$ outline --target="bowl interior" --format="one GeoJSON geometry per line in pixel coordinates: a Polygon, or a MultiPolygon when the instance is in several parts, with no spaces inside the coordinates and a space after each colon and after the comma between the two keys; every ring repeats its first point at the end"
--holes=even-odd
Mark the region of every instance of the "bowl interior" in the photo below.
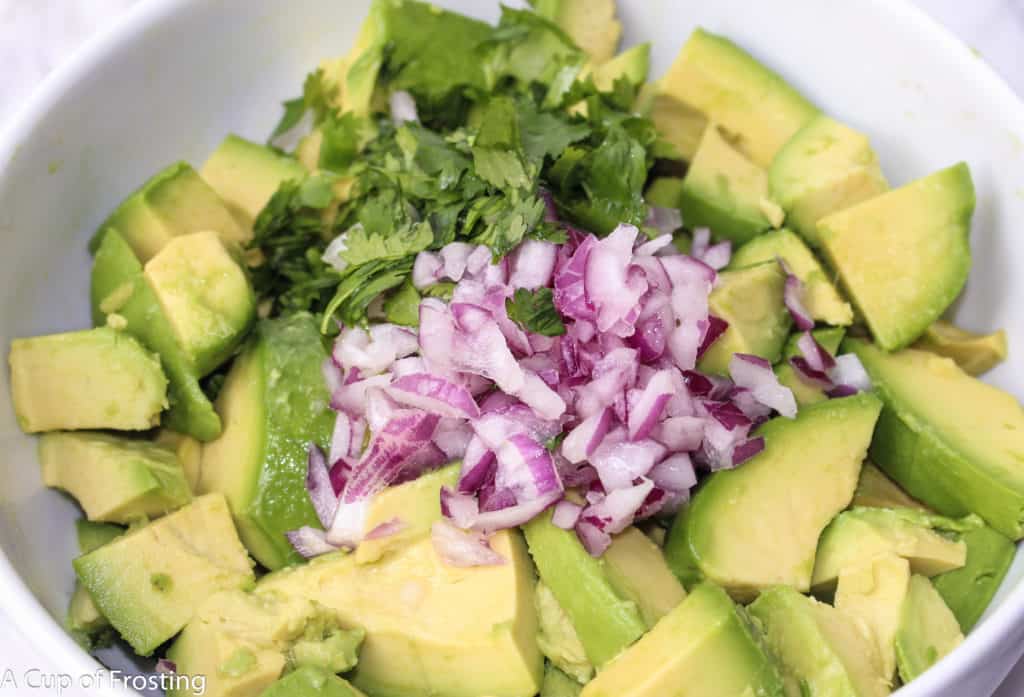
{"type": "MultiPolygon", "coordinates": [[[[6,354],[11,338],[85,327],[89,320],[87,297],[89,261],[84,244],[96,226],[123,197],[161,167],[180,158],[199,165],[228,131],[262,141],[280,115],[279,102],[298,93],[303,76],[322,58],[342,54],[352,42],[369,1],[293,0],[156,0],[137,7],[126,22],[49,82],[0,145],[0,271],[6,288],[0,301],[0,340],[6,354]]],[[[1014,222],[1024,220],[1024,109],[970,51],[901,3],[866,0],[832,3],[798,0],[752,3],[742,0],[619,0],[628,42],[653,41],[653,76],[663,73],[690,31],[698,24],[728,35],[778,71],[831,114],[868,133],[894,186],[960,160],[969,161],[979,196],[972,241],[975,270],[955,311],[957,322],[970,329],[1006,328],[1014,351],[1024,344],[1024,319],[1014,312],[1014,298],[1024,297],[1024,276],[1012,271],[1024,264],[1024,246],[1014,236],[1014,222]]],[[[72,522],[79,514],[70,499],[41,488],[33,441],[19,432],[8,398],[0,398],[0,443],[7,454],[0,466],[0,544],[17,576],[0,564],[0,586],[21,592],[18,575],[53,619],[62,620],[73,583],[69,562],[75,553],[72,522]]],[[[27,632],[55,638],[55,650],[81,666],[82,656],[34,606],[10,606],[27,632]]],[[[1024,376],[1016,353],[987,379],[1022,398],[1024,376]]],[[[489,20],[497,17],[497,2],[451,0],[439,3],[489,20]]],[[[1024,560],[1019,555],[988,619],[1024,574],[1024,560]]],[[[8,371],[0,371],[0,394],[8,394],[8,371]]],[[[1013,600],[1018,613],[1024,606],[1023,595],[1013,600]]],[[[913,694],[936,694],[924,685],[913,694]]]]}

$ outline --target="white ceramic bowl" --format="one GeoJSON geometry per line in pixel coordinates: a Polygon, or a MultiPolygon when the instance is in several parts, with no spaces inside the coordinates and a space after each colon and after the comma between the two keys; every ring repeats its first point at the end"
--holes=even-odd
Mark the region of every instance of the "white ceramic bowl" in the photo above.
{"type": "MultiPolygon", "coordinates": [[[[0,275],[4,290],[0,305],[0,334],[5,355],[13,337],[84,327],[88,324],[86,239],[111,208],[152,173],[178,158],[200,163],[229,130],[260,141],[281,114],[277,103],[297,93],[304,75],[322,58],[343,53],[352,42],[369,0],[153,0],[143,3],[49,79],[0,138],[0,275]]],[[[1024,243],[1013,236],[1024,221],[1024,106],[972,51],[902,0],[772,0],[620,0],[628,43],[653,40],[653,75],[665,69],[690,31],[698,24],[734,38],[830,113],[869,134],[891,181],[898,185],[964,158],[970,163],[979,196],[973,235],[975,268],[955,316],[967,328],[1005,327],[1010,334],[1011,362],[991,373],[992,382],[1024,397],[1024,321],[1013,311],[1024,291],[1024,243]]],[[[41,487],[32,439],[21,434],[13,417],[5,370],[0,372],[0,447],[7,453],[0,465],[0,606],[52,663],[69,674],[93,672],[97,667],[59,628],[73,583],[69,562],[74,553],[72,520],[79,515],[70,500],[41,487]]],[[[984,620],[960,649],[902,692],[902,697],[988,696],[1024,650],[1024,561],[1019,554],[1005,585],[984,620]]],[[[452,0],[441,4],[490,19],[497,17],[497,0],[452,0]]]]}

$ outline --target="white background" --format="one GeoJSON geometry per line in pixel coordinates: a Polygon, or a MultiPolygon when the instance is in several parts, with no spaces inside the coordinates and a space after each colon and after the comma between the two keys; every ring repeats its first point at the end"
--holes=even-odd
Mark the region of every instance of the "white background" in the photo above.
{"type": "MultiPolygon", "coordinates": [[[[7,118],[51,69],[67,58],[84,39],[107,25],[136,0],[0,0],[0,130],[7,118]]],[[[1024,0],[913,0],[950,28],[1002,74],[1020,95],[1024,92],[1024,0]]],[[[32,694],[55,694],[51,691],[27,689],[22,679],[24,672],[34,667],[46,672],[58,672],[60,668],[49,663],[45,656],[37,653],[0,612],[0,697],[27,697],[32,694]],[[7,669],[13,670],[22,686],[18,689],[4,687],[2,680],[7,669]]],[[[995,697],[1024,697],[1024,662],[1011,675],[995,697]]]]}

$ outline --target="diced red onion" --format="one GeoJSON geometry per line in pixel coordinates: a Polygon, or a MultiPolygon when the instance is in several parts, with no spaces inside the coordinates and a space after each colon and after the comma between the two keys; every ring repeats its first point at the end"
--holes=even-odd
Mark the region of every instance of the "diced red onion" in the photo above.
{"type": "Polygon", "coordinates": [[[389,98],[390,111],[392,120],[397,127],[407,122],[419,122],[415,100],[409,92],[402,90],[397,90],[392,92],[389,98]]]}
{"type": "Polygon", "coordinates": [[[561,492],[563,488],[551,455],[545,447],[525,434],[512,434],[498,449],[496,453],[498,462],[495,477],[495,486],[500,489],[507,489],[515,493],[517,500],[534,499],[545,495],[553,491],[561,492]]]}
{"type": "Polygon", "coordinates": [[[531,371],[523,371],[524,381],[522,388],[514,393],[525,404],[534,410],[541,418],[553,420],[562,416],[566,408],[566,404],[558,394],[542,379],[535,373],[531,371]]]}
{"type": "Polygon", "coordinates": [[[735,384],[739,387],[748,389],[756,400],[778,412],[786,418],[795,418],[797,411],[797,406],[794,395],[790,389],[780,384],[769,362],[760,357],[748,354],[735,353],[730,362],[730,373],[735,384]]]}
{"type": "Polygon", "coordinates": [[[309,559],[336,551],[341,548],[331,543],[326,539],[326,533],[322,530],[307,526],[303,526],[297,530],[286,532],[286,537],[296,552],[304,558],[309,559]]]}
{"type": "Polygon", "coordinates": [[[433,522],[431,530],[431,540],[436,553],[448,565],[458,567],[492,566],[506,563],[505,558],[491,548],[485,535],[460,529],[445,519],[433,522]]]}
{"type": "Polygon", "coordinates": [[[673,492],[680,492],[687,491],[697,485],[697,476],[690,457],[685,453],[676,453],[657,464],[649,473],[649,477],[658,488],[673,492]]]}
{"type": "Polygon", "coordinates": [[[589,234],[582,241],[571,256],[561,266],[557,266],[554,278],[554,305],[561,315],[578,320],[596,320],[596,311],[586,292],[585,277],[589,256],[597,244],[597,239],[589,234]]]}
{"type": "Polygon", "coordinates": [[[829,376],[837,386],[847,386],[856,391],[869,391],[873,389],[873,385],[871,379],[857,355],[852,353],[848,353],[837,357],[834,366],[829,372],[829,376]]]}
{"type": "Polygon", "coordinates": [[[333,490],[336,496],[340,496],[352,472],[352,464],[345,458],[341,458],[334,462],[330,470],[330,479],[333,490]]]}
{"type": "Polygon", "coordinates": [[[635,321],[638,301],[647,290],[647,282],[641,270],[638,274],[630,273],[633,246],[639,231],[632,225],[620,225],[607,236],[596,244],[588,257],[584,277],[586,295],[597,311],[596,323],[599,331],[616,333],[620,336],[630,336],[634,330],[630,317],[635,321]]]}
{"type": "Polygon", "coordinates": [[[713,245],[701,256],[701,260],[709,266],[716,270],[720,270],[728,266],[731,259],[732,247],[732,243],[727,240],[713,245]]]}
{"type": "Polygon", "coordinates": [[[697,354],[698,359],[703,356],[708,349],[722,336],[729,326],[728,322],[725,320],[713,315],[708,315],[700,345],[697,354]]]}
{"type": "Polygon", "coordinates": [[[638,478],[647,475],[656,463],[665,456],[666,450],[663,445],[653,440],[644,440],[633,442],[623,440],[617,441],[610,433],[590,458],[590,463],[596,470],[605,489],[610,491],[630,486],[638,478]]]}
{"type": "Polygon", "coordinates": [[[699,448],[704,436],[704,419],[693,416],[681,416],[664,419],[654,428],[651,435],[654,439],[666,446],[672,452],[693,451],[699,448]]]}
{"type": "Polygon", "coordinates": [[[607,434],[612,423],[613,414],[610,408],[606,407],[585,419],[568,433],[562,443],[561,450],[563,456],[572,464],[577,464],[589,458],[600,444],[607,434]]]}
{"type": "Polygon", "coordinates": [[[644,439],[649,435],[660,419],[667,403],[675,391],[675,386],[671,373],[667,370],[661,370],[654,374],[637,398],[635,405],[631,405],[628,414],[628,424],[629,440],[636,441],[644,439]]]}
{"type": "MultiPolygon", "coordinates": [[[[636,514],[654,487],[654,482],[645,478],[638,484],[612,490],[599,502],[589,505],[583,510],[577,528],[578,534],[581,523],[592,526],[608,537],[621,532],[633,522],[636,514]]],[[[591,556],[600,556],[607,548],[610,538],[580,534],[581,539],[591,556]]]]}
{"type": "Polygon", "coordinates": [[[550,284],[555,267],[557,252],[557,246],[549,242],[528,239],[521,243],[512,256],[509,284],[510,288],[523,288],[532,290],[546,286],[550,284]]]}
{"type": "Polygon", "coordinates": [[[663,249],[669,247],[673,242],[671,233],[666,233],[655,238],[638,246],[634,253],[638,256],[652,256],[663,249]]]}
{"type": "Polygon", "coordinates": [[[733,466],[737,466],[764,450],[765,446],[765,439],[762,437],[756,437],[747,440],[739,444],[734,448],[732,457],[733,459],[733,466]]]}
{"type": "Polygon", "coordinates": [[[329,394],[333,394],[343,386],[344,382],[344,375],[340,366],[334,361],[332,357],[324,358],[321,368],[322,372],[329,394]]]}
{"type": "Polygon", "coordinates": [[[552,523],[558,527],[567,530],[573,529],[580,517],[583,507],[568,500],[563,500],[556,504],[552,513],[552,523]]]}
{"type": "Polygon", "coordinates": [[[479,408],[472,396],[466,388],[441,377],[426,373],[407,375],[396,380],[386,388],[387,394],[397,402],[432,413],[447,417],[478,418],[480,414],[479,408]]]}
{"type": "Polygon", "coordinates": [[[448,462],[464,458],[469,442],[474,434],[470,424],[460,418],[442,418],[434,431],[433,442],[444,454],[448,462]]]}
{"type": "Polygon", "coordinates": [[[443,247],[440,251],[440,256],[442,261],[444,277],[456,282],[460,281],[467,270],[468,262],[470,256],[476,249],[473,245],[462,242],[451,242],[443,247]]]}
{"type": "Polygon", "coordinates": [[[159,674],[173,674],[177,673],[177,666],[175,662],[165,658],[162,658],[157,661],[155,668],[155,672],[159,674]]]}
{"type": "Polygon", "coordinates": [[[704,406],[716,422],[729,431],[733,431],[737,429],[745,429],[750,427],[751,421],[739,408],[739,407],[731,402],[706,402],[704,406]]]}
{"type": "Polygon", "coordinates": [[[435,284],[443,277],[443,269],[444,265],[440,256],[432,252],[423,251],[418,254],[414,262],[412,274],[412,280],[414,287],[420,290],[435,284]]]}
{"type": "Polygon", "coordinates": [[[667,236],[671,243],[671,235],[676,231],[682,227],[683,223],[681,212],[678,208],[663,207],[657,206],[649,206],[646,224],[657,229],[663,236],[667,236]]]}
{"type": "Polygon", "coordinates": [[[368,392],[386,387],[391,381],[391,376],[387,374],[382,374],[347,384],[336,390],[331,399],[331,407],[337,411],[342,411],[355,415],[362,415],[366,409],[368,392]]]}
{"type": "Polygon", "coordinates": [[[710,229],[706,227],[695,228],[692,233],[691,256],[697,259],[701,259],[706,253],[710,247],[711,233],[710,229]]]}
{"type": "Polygon", "coordinates": [[[814,370],[826,373],[833,368],[835,364],[835,360],[831,353],[830,353],[819,344],[811,332],[807,331],[802,333],[797,341],[797,346],[810,368],[814,370]]]}
{"type": "Polygon", "coordinates": [[[852,386],[843,384],[845,385],[839,385],[826,391],[827,396],[831,398],[841,398],[851,396],[857,394],[858,390],[852,386]]]}
{"type": "Polygon", "coordinates": [[[364,540],[382,539],[399,533],[407,527],[407,523],[397,516],[379,524],[365,534],[364,540]]]}
{"type": "Polygon", "coordinates": [[[374,375],[384,372],[398,359],[412,354],[420,349],[416,333],[405,328],[390,324],[377,324],[372,326],[369,332],[359,327],[350,327],[343,330],[335,342],[332,357],[346,372],[358,367],[362,375],[374,375]]]}
{"type": "Polygon", "coordinates": [[[308,447],[307,460],[306,488],[311,502],[321,524],[326,528],[330,526],[333,521],[338,505],[338,499],[332,487],[329,470],[323,453],[316,444],[311,443],[308,447]]]}
{"type": "Polygon", "coordinates": [[[803,302],[803,283],[796,275],[790,274],[786,277],[784,288],[784,303],[792,318],[797,329],[801,331],[808,331],[814,328],[814,321],[803,302]]]}
{"type": "Polygon", "coordinates": [[[789,359],[789,362],[801,380],[808,383],[813,386],[823,390],[829,390],[833,388],[833,383],[826,373],[815,369],[810,366],[808,361],[802,356],[794,356],[789,359]]]}

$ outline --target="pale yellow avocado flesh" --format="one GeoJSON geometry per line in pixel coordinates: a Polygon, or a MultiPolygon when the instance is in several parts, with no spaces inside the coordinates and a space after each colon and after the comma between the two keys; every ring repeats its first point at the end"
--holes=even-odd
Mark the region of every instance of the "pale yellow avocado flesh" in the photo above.
{"type": "Polygon", "coordinates": [[[964,639],[957,620],[929,579],[915,574],[910,580],[908,593],[895,643],[897,662],[901,679],[906,683],[915,679],[962,643],[964,639]]]}
{"type": "Polygon", "coordinates": [[[659,547],[637,528],[630,527],[616,536],[601,558],[608,580],[621,596],[634,602],[649,629],[685,599],[686,593],[682,585],[669,568],[659,547]]]}
{"type": "MultiPolygon", "coordinates": [[[[812,584],[816,591],[825,591],[833,587],[841,571],[859,567],[879,556],[891,554],[907,559],[913,572],[931,577],[961,567],[966,563],[966,544],[942,535],[932,527],[931,522],[942,523],[943,519],[918,511],[900,509],[858,508],[839,514],[822,534],[819,543],[812,584]]],[[[954,525],[956,521],[946,521],[954,525]]]]}
{"type": "Polygon", "coordinates": [[[154,442],[158,445],[168,449],[176,454],[184,472],[190,490],[193,494],[197,494],[201,475],[202,443],[193,437],[166,429],[161,429],[156,436],[154,442]]]}
{"type": "Polygon", "coordinates": [[[818,109],[786,83],[781,77],[760,63],[745,51],[729,40],[698,28],[691,36],[659,84],[662,93],[701,113],[725,129],[735,140],[736,144],[756,164],[766,169],[778,151],[800,128],[818,113],[818,109]]]}
{"type": "Polygon", "coordinates": [[[810,589],[819,536],[836,514],[849,505],[881,405],[871,393],[861,393],[855,396],[823,402],[800,409],[795,420],[777,417],[763,425],[757,433],[765,438],[767,448],[738,468],[714,473],[694,496],[684,516],[673,527],[665,552],[678,576],[681,569],[690,566],[700,575],[723,586],[737,599],[752,600],[763,589],[776,585],[789,585],[804,593],[810,589]]]}
{"type": "Polygon", "coordinates": [[[594,667],[588,658],[583,644],[573,625],[569,616],[559,603],[551,589],[541,581],[537,581],[535,592],[535,602],[539,626],[537,638],[538,646],[542,654],[556,667],[581,685],[589,681],[594,676],[594,667]]]}
{"type": "Polygon", "coordinates": [[[56,430],[104,429],[129,430],[147,430],[160,423],[160,412],[167,407],[167,382],[158,357],[146,350],[133,336],[105,327],[95,329],[13,340],[9,356],[12,396],[15,414],[22,429],[28,433],[56,430]]]}
{"type": "Polygon", "coordinates": [[[435,552],[430,539],[423,539],[372,564],[357,564],[351,555],[334,555],[318,559],[305,566],[282,570],[263,578],[258,588],[309,598],[337,611],[343,625],[364,627],[367,635],[351,682],[374,697],[532,697],[541,686],[542,660],[536,641],[537,625],[533,596],[534,574],[525,546],[517,531],[501,531],[490,538],[491,547],[508,561],[502,565],[466,568],[448,567],[435,552]]]}
{"type": "MultiPolygon", "coordinates": [[[[186,689],[169,691],[169,697],[206,694],[216,697],[257,697],[301,657],[296,648],[307,642],[321,642],[330,633],[340,631],[336,613],[312,601],[271,592],[253,593],[235,590],[222,592],[207,598],[167,653],[168,658],[174,662],[180,675],[207,676],[203,692],[186,689]]],[[[363,631],[354,630],[354,641],[358,644],[363,631]]],[[[347,670],[355,660],[352,655],[344,664],[347,670]]]]}
{"type": "Polygon", "coordinates": [[[810,121],[793,136],[775,157],[768,172],[771,194],[787,212],[789,224],[812,244],[817,244],[817,221],[828,215],[871,198],[888,190],[888,184],[881,170],[876,156],[865,136],[825,115],[819,115],[810,121]]]}
{"type": "Polygon", "coordinates": [[[851,507],[898,508],[908,508],[931,512],[927,506],[912,498],[875,465],[868,460],[863,463],[860,477],[851,507]]]}
{"type": "Polygon", "coordinates": [[[1024,537],[1024,410],[1014,396],[964,373],[952,360],[928,352],[910,349],[887,354],[868,342],[847,340],[844,346],[858,354],[886,405],[871,447],[871,458],[912,496],[945,515],[958,516],[975,513],[1012,540],[1024,537]]]}
{"type": "Polygon", "coordinates": [[[803,303],[813,319],[835,326],[847,326],[853,323],[853,310],[840,294],[822,265],[802,240],[789,229],[780,229],[761,234],[735,251],[730,262],[730,268],[737,269],[782,258],[792,272],[803,282],[803,303]]]}
{"type": "Polygon", "coordinates": [[[1007,337],[1004,329],[988,334],[978,334],[964,330],[944,320],[938,320],[930,326],[915,344],[914,348],[931,352],[952,359],[969,375],[976,376],[987,372],[1006,359],[1008,351],[1007,337]]]}
{"type": "Polygon", "coordinates": [[[235,135],[229,135],[211,155],[200,169],[200,175],[216,191],[247,230],[251,230],[254,220],[283,182],[290,179],[299,179],[305,175],[305,169],[296,159],[282,155],[266,146],[248,141],[235,135]]]}
{"type": "Polygon", "coordinates": [[[180,346],[201,376],[207,374],[226,359],[255,317],[255,296],[245,273],[213,230],[173,237],[145,266],[144,275],[154,292],[180,346]]]}
{"type": "Polygon", "coordinates": [[[900,624],[911,575],[909,562],[905,559],[888,553],[871,560],[860,566],[842,570],[839,575],[834,602],[836,608],[864,622],[870,630],[881,661],[883,677],[891,684],[894,679],[896,668],[895,638],[900,624]]]}
{"type": "Polygon", "coordinates": [[[139,655],[150,655],[155,649],[180,631],[207,597],[219,591],[247,587],[254,582],[252,564],[238,539],[224,496],[214,494],[199,498],[178,511],[124,535],[73,562],[78,579],[87,589],[100,611],[139,655]]]}
{"type": "Polygon", "coordinates": [[[43,481],[46,486],[63,489],[76,498],[90,521],[120,523],[127,524],[141,519],[157,517],[188,503],[191,495],[182,466],[175,454],[153,443],[117,437],[103,433],[85,432],[50,432],[41,437],[38,449],[43,481]]]}
{"type": "Polygon", "coordinates": [[[881,347],[890,351],[909,345],[944,313],[963,288],[971,265],[971,255],[968,238],[975,201],[974,189],[968,165],[961,163],[823,218],[817,225],[822,250],[881,347]]]}
{"type": "Polygon", "coordinates": [[[454,487],[458,481],[460,465],[454,464],[426,474],[410,482],[387,488],[372,499],[367,512],[364,527],[364,538],[354,553],[356,562],[361,564],[375,562],[383,556],[429,535],[433,523],[441,519],[440,492],[442,486],[454,487]],[[395,533],[377,537],[365,538],[381,525],[399,525],[395,533]]]}
{"type": "Polygon", "coordinates": [[[766,591],[749,607],[749,611],[764,627],[767,644],[782,661],[789,694],[794,696],[883,697],[889,694],[888,681],[883,677],[881,660],[866,626],[831,606],[802,595],[791,587],[779,586],[766,591]]]}
{"type": "Polygon", "coordinates": [[[751,623],[720,588],[706,583],[696,587],[685,600],[657,623],[653,629],[606,666],[582,691],[581,697],[662,697],[678,695],[689,697],[757,696],[762,697],[782,697],[782,681],[773,660],[764,651],[751,623]],[[685,684],[685,693],[679,690],[685,684]]]}
{"type": "Polygon", "coordinates": [[[697,366],[700,371],[726,375],[732,355],[738,352],[757,355],[773,363],[778,359],[788,336],[791,324],[791,318],[783,303],[785,275],[778,263],[771,262],[747,268],[720,273],[718,283],[709,297],[710,313],[727,321],[729,325],[725,332],[712,344],[701,358],[697,366]]]}

